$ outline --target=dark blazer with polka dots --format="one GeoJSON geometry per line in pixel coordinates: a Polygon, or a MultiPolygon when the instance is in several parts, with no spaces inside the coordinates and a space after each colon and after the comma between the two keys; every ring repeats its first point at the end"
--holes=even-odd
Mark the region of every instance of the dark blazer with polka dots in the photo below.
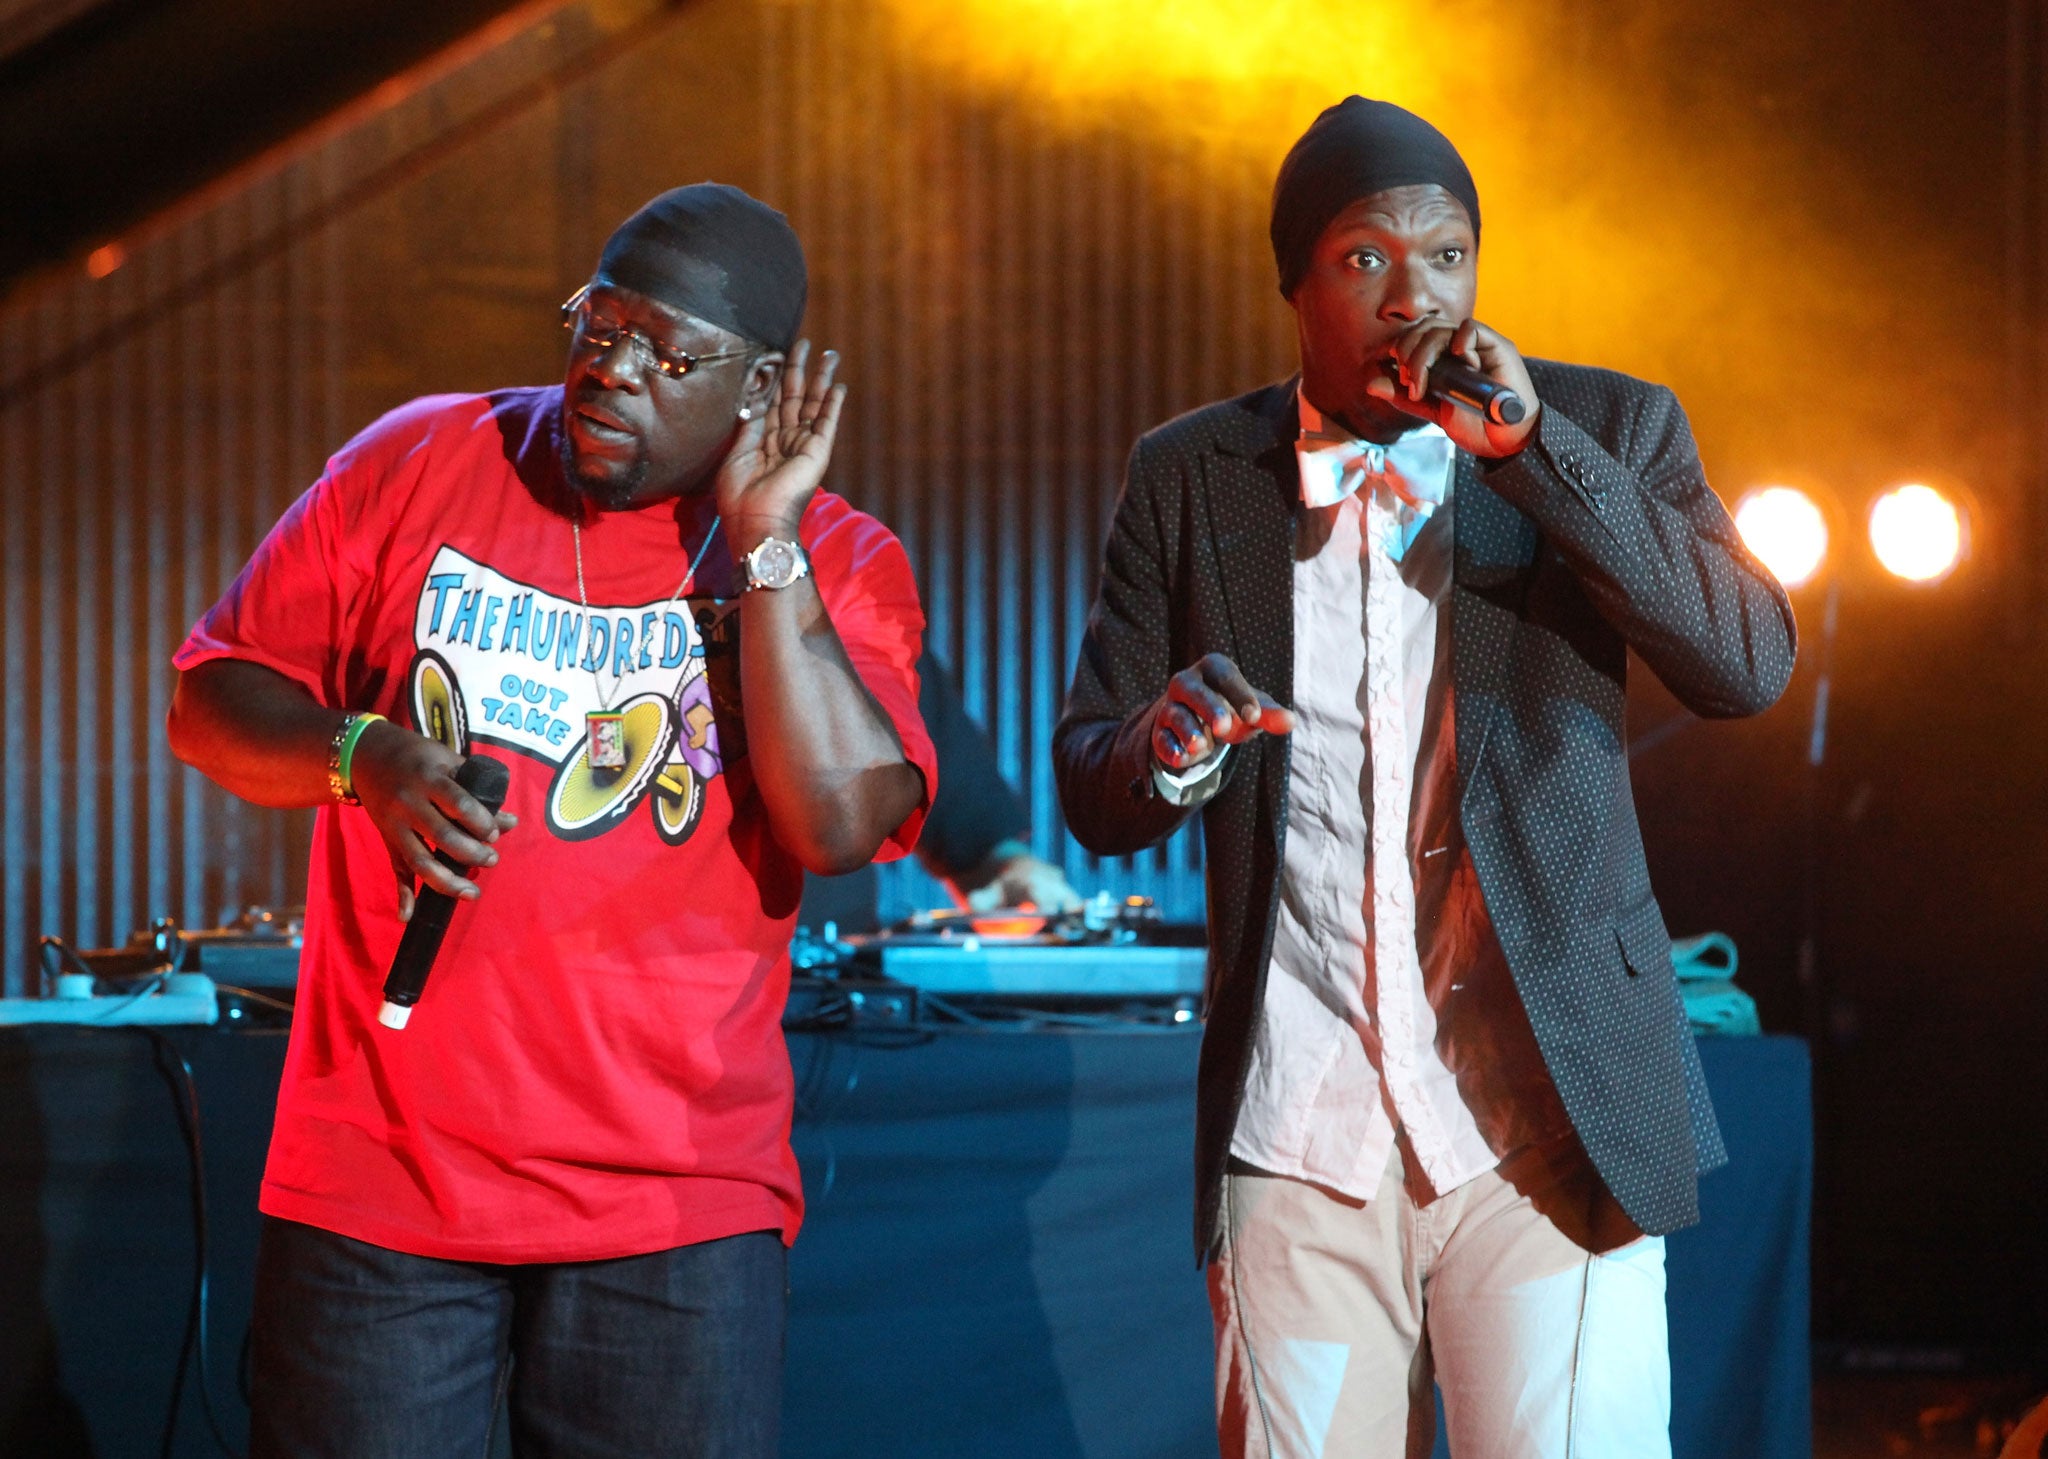
{"type": "MultiPolygon", "coordinates": [[[[1747,552],[1705,478],[1684,412],[1671,391],[1611,371],[1529,360],[1542,410],[1534,439],[1511,460],[1486,464],[1460,452],[1454,488],[1453,681],[1462,824],[1490,913],[1548,1068],[1585,1148],[1616,1199],[1644,1232],[1664,1233],[1697,1221],[1697,1174],[1726,1160],[1676,986],[1667,933],[1649,883],[1625,757],[1624,682],[1630,647],[1695,714],[1722,718],[1761,712],[1781,695],[1793,668],[1796,632],[1788,599],[1770,573],[1747,552]]],[[[1193,411],[1148,433],[1134,446],[1054,751],[1063,809],[1076,838],[1098,854],[1128,854],[1159,842],[1196,811],[1157,796],[1150,775],[1149,712],[1171,675],[1212,651],[1229,656],[1256,687],[1293,702],[1292,563],[1298,488],[1293,381],[1193,411]]],[[[1206,1031],[1200,1061],[1196,1154],[1198,1251],[1207,1254],[1270,955],[1288,809],[1287,739],[1259,737],[1234,751],[1214,795],[1202,806],[1210,932],[1206,1031]]]]}

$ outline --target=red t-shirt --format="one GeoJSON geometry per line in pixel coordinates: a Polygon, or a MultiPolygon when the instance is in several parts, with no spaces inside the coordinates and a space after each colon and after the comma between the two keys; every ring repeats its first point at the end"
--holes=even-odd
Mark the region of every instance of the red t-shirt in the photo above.
{"type": "MultiPolygon", "coordinates": [[[[400,938],[394,873],[380,837],[360,809],[328,807],[316,819],[297,1007],[260,1202],[263,1211],[411,1254],[492,1262],[579,1260],[635,1254],[766,1228],[795,1239],[802,1195],[789,1137],[794,1086],[781,1026],[802,868],[774,837],[748,762],[738,692],[737,603],[673,597],[696,541],[673,504],[601,515],[582,529],[583,606],[568,518],[542,503],[561,500],[558,387],[422,399],[389,414],[347,445],[276,527],[175,657],[180,670],[224,656],[275,668],[330,706],[373,711],[511,767],[507,809],[520,816],[472,904],[460,905],[408,1029],[378,1024],[382,982],[400,938]],[[625,713],[626,769],[593,775],[585,752],[586,716],[602,699],[625,713]]],[[[906,554],[884,526],[821,492],[801,522],[819,589],[850,659],[932,791],[934,756],[916,708],[921,611],[906,554]]],[[[924,816],[921,808],[891,837],[884,858],[908,852],[924,816]]]]}

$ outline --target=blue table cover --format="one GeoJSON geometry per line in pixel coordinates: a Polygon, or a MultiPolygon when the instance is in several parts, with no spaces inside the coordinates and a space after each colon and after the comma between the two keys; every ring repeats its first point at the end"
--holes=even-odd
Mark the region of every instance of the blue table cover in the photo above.
{"type": "MultiPolygon", "coordinates": [[[[793,1255],[784,1452],[793,1459],[1050,1459],[1212,1455],[1209,1313],[1191,1251],[1191,1144],[1196,1032],[1129,1030],[958,1031],[916,1036],[800,1035],[790,1041],[802,1105],[795,1133],[811,1211],[793,1255]]],[[[0,1033],[0,1451],[49,1459],[156,1453],[189,1294],[191,1235],[183,1142],[142,1034],[47,1027],[0,1033]]],[[[1807,1233],[1811,1162],[1807,1060],[1796,1040],[1707,1041],[1701,1049],[1734,1162],[1703,1184],[1704,1224],[1670,1241],[1675,1448],[1679,1459],[1786,1459],[1808,1453],[1807,1233]]],[[[212,1236],[212,1388],[229,1439],[240,1445],[247,1427],[233,1374],[247,1320],[256,1220],[254,1201],[285,1040],[277,1036],[180,1029],[171,1037],[193,1062],[203,1105],[212,1236]]],[[[196,1376],[189,1376],[175,1454],[217,1455],[197,1409],[196,1376]]]]}
{"type": "MultiPolygon", "coordinates": [[[[909,1047],[815,1035],[791,1040],[801,1099],[796,1136],[810,1212],[794,1254],[784,1453],[794,1459],[955,1459],[965,1455],[1038,1459],[1188,1459],[1213,1454],[1210,1326],[1204,1286],[1192,1257],[1191,1148],[1196,1031],[948,1032],[909,1047]]],[[[1811,1452],[1807,1330],[1811,1131],[1808,1058],[1798,1039],[1703,1040],[1701,1051],[1732,1159],[1702,1184],[1703,1222],[1668,1242],[1676,1459],[1793,1459],[1811,1452]]]]}

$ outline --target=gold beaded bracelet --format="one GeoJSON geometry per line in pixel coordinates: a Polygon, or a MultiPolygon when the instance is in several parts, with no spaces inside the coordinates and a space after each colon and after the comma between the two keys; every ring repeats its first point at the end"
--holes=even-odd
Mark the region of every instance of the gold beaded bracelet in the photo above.
{"type": "Polygon", "coordinates": [[[334,802],[344,805],[360,805],[360,800],[354,791],[352,781],[352,757],[358,741],[370,724],[385,717],[372,712],[351,712],[344,716],[331,740],[328,767],[329,789],[334,802]]]}

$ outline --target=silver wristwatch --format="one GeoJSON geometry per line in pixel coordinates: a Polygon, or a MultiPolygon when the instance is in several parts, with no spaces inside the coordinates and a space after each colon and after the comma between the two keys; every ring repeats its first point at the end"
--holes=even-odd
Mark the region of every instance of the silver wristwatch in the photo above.
{"type": "Polygon", "coordinates": [[[779,590],[790,586],[809,574],[811,570],[808,555],[800,544],[769,536],[742,558],[745,574],[745,591],[751,592],[757,589],[779,590]]]}

